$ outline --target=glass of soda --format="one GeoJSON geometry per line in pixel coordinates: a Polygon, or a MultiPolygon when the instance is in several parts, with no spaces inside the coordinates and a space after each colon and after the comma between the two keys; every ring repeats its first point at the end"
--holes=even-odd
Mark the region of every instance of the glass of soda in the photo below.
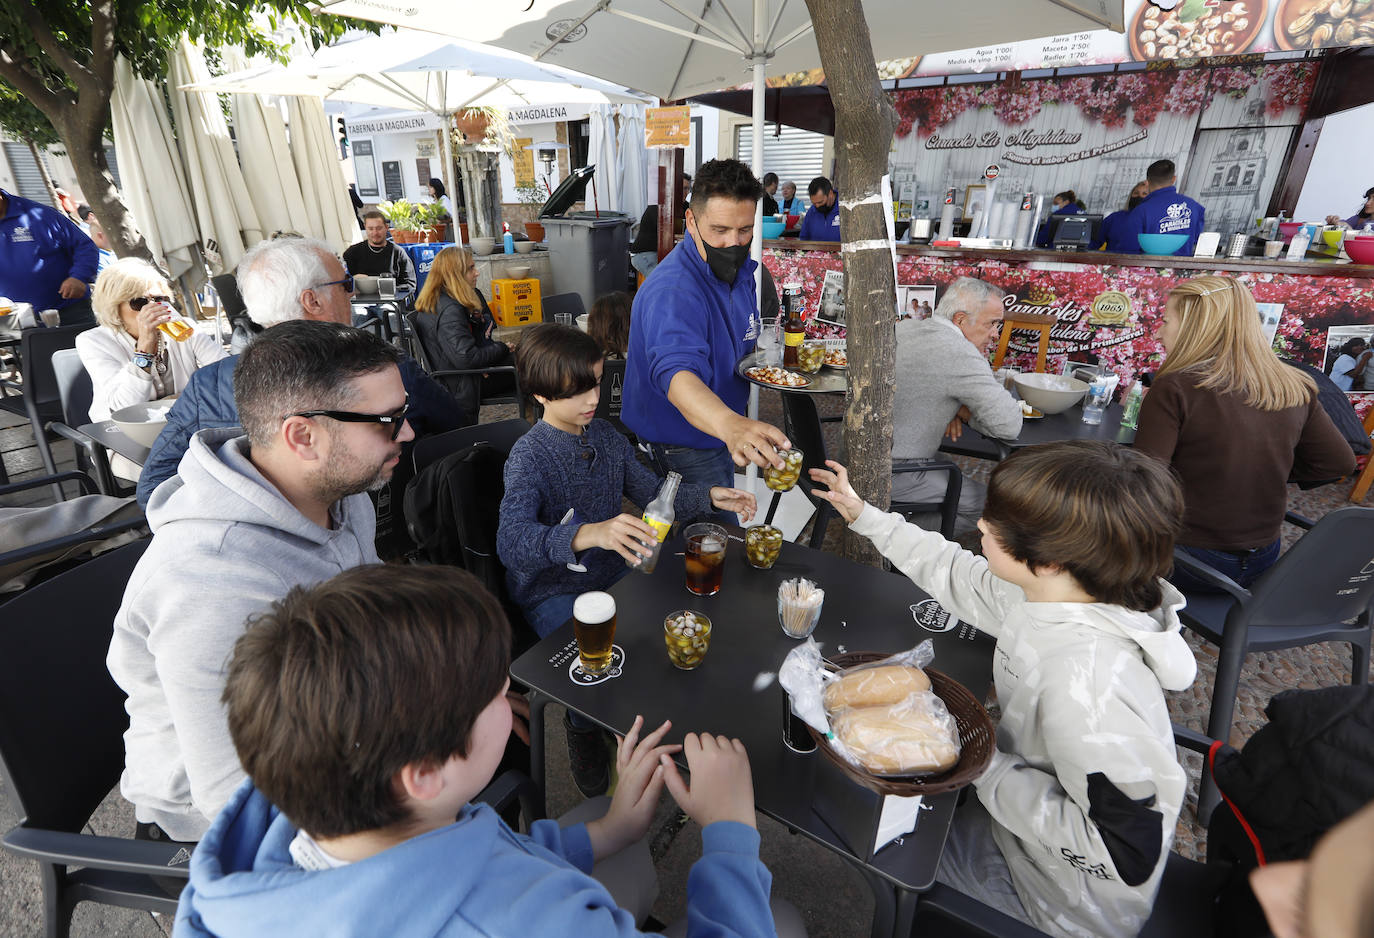
{"type": "Polygon", "coordinates": [[[716,594],[721,588],[724,558],[728,541],[727,533],[722,526],[712,523],[703,522],[689,525],[684,532],[687,547],[685,555],[685,576],[687,589],[697,595],[707,596],[716,594]]]}
{"type": "Polygon", "coordinates": [[[762,473],[766,486],[771,490],[781,492],[788,491],[794,487],[801,475],[804,455],[800,449],[778,450],[778,455],[784,463],[783,469],[774,468],[771,464],[763,467],[762,473]]]}
{"type": "Polygon", "coordinates": [[[670,614],[665,620],[664,626],[665,642],[670,661],[676,667],[683,670],[694,670],[704,658],[709,647],[711,632],[711,621],[705,614],[691,610],[682,610],[670,614]]]}
{"type": "Polygon", "coordinates": [[[575,634],[581,669],[591,675],[603,675],[611,667],[613,643],[616,623],[616,601],[608,592],[592,591],[579,595],[574,602],[573,613],[575,634]]]}
{"type": "Polygon", "coordinates": [[[773,525],[763,524],[745,529],[745,543],[748,562],[757,569],[772,569],[779,555],[783,538],[782,531],[773,525]]]}

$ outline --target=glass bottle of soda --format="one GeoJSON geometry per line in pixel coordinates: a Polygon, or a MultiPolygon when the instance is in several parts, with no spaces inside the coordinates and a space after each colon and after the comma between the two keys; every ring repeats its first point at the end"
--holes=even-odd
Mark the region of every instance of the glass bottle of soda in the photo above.
{"type": "Polygon", "coordinates": [[[652,552],[636,567],[627,561],[627,565],[637,569],[646,574],[650,574],[654,572],[664,542],[675,519],[674,502],[682,476],[676,472],[669,472],[655,497],[646,508],[643,515],[643,521],[654,530],[657,538],[652,547],[652,552]]]}
{"type": "Polygon", "coordinates": [[[804,322],[801,315],[800,284],[789,283],[784,286],[782,316],[784,320],[784,335],[783,366],[787,368],[795,368],[799,367],[798,353],[805,336],[804,322]]]}

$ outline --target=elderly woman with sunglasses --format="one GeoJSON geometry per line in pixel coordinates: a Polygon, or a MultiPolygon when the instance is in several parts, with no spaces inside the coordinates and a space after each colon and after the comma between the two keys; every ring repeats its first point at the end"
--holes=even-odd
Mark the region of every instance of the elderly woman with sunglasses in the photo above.
{"type": "Polygon", "coordinates": [[[77,336],[76,346],[93,385],[93,399],[89,414],[91,421],[109,420],[111,412],[134,404],[174,396],[184,388],[195,369],[224,358],[228,353],[211,336],[192,331],[171,305],[170,287],[164,276],[148,262],[135,258],[123,258],[110,263],[97,278],[91,303],[100,326],[77,336]],[[173,340],[159,326],[177,319],[188,331],[181,342],[173,340]]]}

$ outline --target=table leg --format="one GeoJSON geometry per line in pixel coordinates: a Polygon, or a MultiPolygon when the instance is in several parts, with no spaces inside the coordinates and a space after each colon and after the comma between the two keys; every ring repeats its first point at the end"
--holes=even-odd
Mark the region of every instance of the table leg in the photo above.
{"type": "Polygon", "coordinates": [[[872,938],[908,938],[912,933],[916,910],[921,898],[920,893],[898,888],[890,881],[867,870],[860,870],[868,881],[875,900],[875,910],[871,932],[872,938]]]}
{"type": "Polygon", "coordinates": [[[530,774],[538,792],[541,817],[547,813],[547,800],[545,788],[545,755],[544,710],[552,698],[532,688],[529,693],[530,719],[529,723],[530,735],[530,774]]]}

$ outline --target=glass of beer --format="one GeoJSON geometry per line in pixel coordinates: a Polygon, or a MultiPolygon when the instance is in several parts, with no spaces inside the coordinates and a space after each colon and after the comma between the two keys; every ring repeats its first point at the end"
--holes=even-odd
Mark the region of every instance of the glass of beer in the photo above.
{"type": "Polygon", "coordinates": [[[670,614],[665,620],[664,626],[666,647],[671,663],[676,667],[683,670],[694,670],[704,658],[709,647],[711,632],[711,620],[702,613],[690,610],[683,610],[670,614]]]}
{"type": "Polygon", "coordinates": [[[782,531],[773,525],[759,524],[745,530],[745,543],[748,562],[757,569],[772,569],[779,555],[783,538],[782,531]]]}
{"type": "Polygon", "coordinates": [[[157,328],[167,336],[178,342],[184,341],[191,336],[194,330],[191,324],[182,319],[174,318],[158,324],[157,328]]]}
{"type": "Polygon", "coordinates": [[[689,525],[684,532],[687,546],[685,557],[686,589],[697,595],[707,596],[716,594],[721,588],[724,558],[728,541],[727,531],[719,525],[705,522],[689,525]]]}
{"type": "Polygon", "coordinates": [[[602,675],[610,668],[616,621],[616,606],[614,598],[606,592],[594,591],[580,594],[574,602],[573,611],[575,634],[582,671],[592,675],[602,675]]]}

